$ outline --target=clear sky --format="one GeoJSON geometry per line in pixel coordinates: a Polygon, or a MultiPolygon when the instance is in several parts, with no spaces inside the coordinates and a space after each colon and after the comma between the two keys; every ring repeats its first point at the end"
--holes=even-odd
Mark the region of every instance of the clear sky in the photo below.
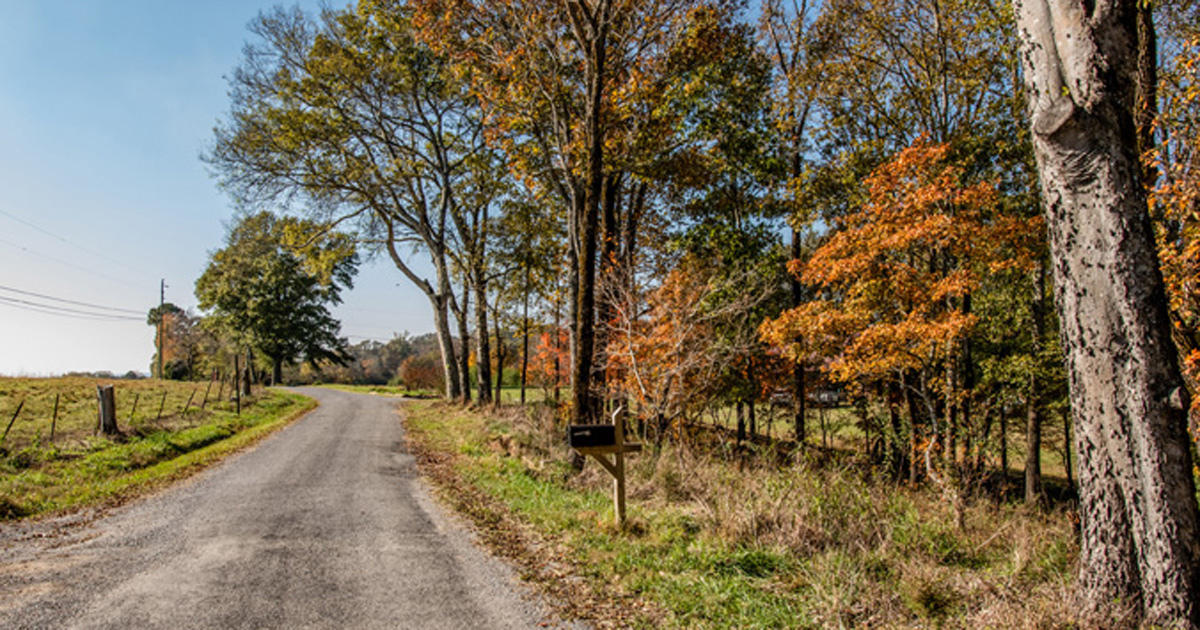
{"type": "MultiPolygon", "coordinates": [[[[251,37],[246,26],[259,11],[278,3],[266,0],[0,0],[0,375],[52,375],[74,370],[147,371],[154,351],[154,331],[145,322],[146,311],[158,303],[160,278],[167,282],[166,300],[194,310],[194,283],[206,265],[209,252],[221,247],[233,210],[198,158],[211,141],[213,125],[229,111],[225,77],[240,62],[242,47],[251,37]],[[113,317],[99,318],[82,314],[101,312],[113,317]]],[[[364,267],[336,313],[352,343],[367,338],[386,340],[398,332],[426,333],[432,329],[429,303],[386,261],[364,267]]],[[[319,3],[305,0],[299,6],[315,12],[319,3]]]]}

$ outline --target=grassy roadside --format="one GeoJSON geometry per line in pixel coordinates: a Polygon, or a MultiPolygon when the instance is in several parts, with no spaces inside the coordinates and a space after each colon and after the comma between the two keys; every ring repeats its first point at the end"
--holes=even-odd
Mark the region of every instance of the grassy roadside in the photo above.
{"type": "Polygon", "coordinates": [[[610,480],[591,462],[581,474],[573,473],[550,412],[532,420],[514,412],[494,418],[429,400],[405,404],[409,443],[446,501],[474,521],[485,544],[517,561],[525,577],[544,586],[567,617],[588,619],[599,627],[670,628],[973,628],[1071,628],[1070,596],[1077,551],[1068,513],[1040,513],[982,499],[967,506],[962,530],[956,527],[953,512],[936,492],[903,488],[846,465],[796,461],[780,466],[764,463],[774,457],[739,458],[734,454],[675,447],[631,457],[629,526],[622,532],[611,526],[610,480]]]}
{"type": "Polygon", "coordinates": [[[437,392],[422,389],[412,390],[402,386],[386,385],[364,385],[342,384],[320,384],[319,387],[355,393],[414,398],[436,398],[441,395],[437,392]]]}
{"type": "Polygon", "coordinates": [[[0,520],[44,516],[90,505],[121,502],[190,475],[255,442],[296,419],[317,405],[312,399],[292,393],[268,391],[236,415],[233,411],[214,407],[201,412],[195,410],[185,413],[183,419],[164,418],[162,422],[131,427],[119,439],[94,438],[43,443],[40,434],[27,444],[0,451],[0,520]]]}

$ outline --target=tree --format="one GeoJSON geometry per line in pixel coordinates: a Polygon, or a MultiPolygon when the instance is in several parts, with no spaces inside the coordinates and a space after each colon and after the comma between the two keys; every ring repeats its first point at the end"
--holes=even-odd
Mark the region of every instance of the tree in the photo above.
{"type": "Polygon", "coordinates": [[[1078,454],[1081,532],[1080,589],[1086,612],[1096,625],[1139,624],[1192,627],[1200,625],[1200,527],[1191,453],[1186,428],[1187,390],[1181,377],[1142,179],[1134,114],[1138,55],[1137,4],[1129,0],[1080,5],[1069,0],[1016,0],[1030,119],[1051,246],[1057,305],[1060,316],[1078,454]]]}
{"type": "Polygon", "coordinates": [[[485,109],[488,137],[505,151],[513,172],[546,203],[565,208],[570,276],[572,386],[574,419],[580,423],[595,415],[600,388],[594,385],[604,373],[602,356],[605,309],[597,303],[597,288],[606,276],[617,272],[618,247],[631,254],[646,189],[627,177],[642,154],[636,140],[670,138],[670,127],[644,126],[652,106],[633,107],[665,66],[657,63],[693,7],[701,5],[695,0],[557,0],[553,2],[518,0],[483,2],[464,0],[416,0],[415,18],[430,45],[454,57],[485,109]]]}
{"type": "Polygon", "coordinates": [[[167,302],[150,309],[147,318],[147,324],[155,328],[156,334],[155,343],[156,351],[151,364],[151,375],[160,378],[165,378],[165,363],[167,354],[166,347],[166,336],[170,331],[167,327],[174,323],[174,318],[185,311],[175,304],[167,302]],[[161,353],[163,360],[158,359],[161,353]]]}
{"type": "MultiPolygon", "coordinates": [[[[146,323],[157,328],[162,323],[161,339],[163,358],[163,374],[158,377],[176,380],[186,380],[196,377],[199,364],[216,342],[202,325],[202,318],[195,316],[172,303],[165,303],[150,309],[146,323]]],[[[152,368],[157,370],[158,358],[157,352],[152,362],[152,368]]]]}
{"type": "Polygon", "coordinates": [[[337,336],[340,325],[330,314],[327,305],[340,303],[340,290],[351,287],[358,260],[352,239],[313,222],[291,218],[281,218],[264,212],[240,219],[228,235],[225,247],[213,253],[209,265],[196,283],[196,294],[201,308],[211,311],[207,321],[233,339],[271,359],[275,383],[282,379],[282,366],[302,359],[313,364],[326,361],[342,364],[348,359],[345,341],[337,336]]]}
{"type": "Polygon", "coordinates": [[[510,315],[511,319],[518,321],[521,339],[520,402],[525,405],[530,365],[530,337],[533,331],[535,313],[531,313],[531,307],[536,308],[535,297],[550,301],[558,280],[558,272],[563,262],[561,223],[551,212],[546,212],[532,197],[513,197],[508,200],[508,206],[492,235],[495,241],[489,261],[495,269],[509,272],[509,281],[498,282],[496,304],[514,309],[520,304],[520,316],[510,315]]]}
{"type": "Polygon", "coordinates": [[[456,244],[456,221],[464,201],[478,208],[493,176],[491,161],[479,158],[485,150],[479,107],[441,57],[416,40],[407,7],[393,2],[362,0],[353,9],[323,12],[319,21],[310,20],[299,10],[277,9],[261,16],[251,27],[261,40],[247,49],[245,59],[231,79],[233,108],[228,122],[215,130],[216,140],[206,159],[238,202],[252,207],[295,206],[310,216],[354,224],[365,240],[383,250],[400,272],[429,298],[432,307],[448,399],[463,396],[461,367],[466,342],[456,351],[449,319],[452,309],[460,320],[460,332],[466,328],[468,291],[456,296],[452,284],[451,250],[456,244]],[[432,279],[423,277],[405,256],[407,247],[424,254],[435,271],[432,279]]]}
{"type": "Polygon", "coordinates": [[[1159,252],[1173,325],[1173,335],[1182,357],[1192,396],[1191,426],[1194,440],[1199,436],[1200,392],[1200,300],[1193,288],[1200,279],[1200,132],[1200,63],[1200,3],[1189,7],[1169,5],[1163,21],[1163,66],[1158,73],[1160,102],[1154,126],[1161,140],[1143,156],[1155,176],[1150,196],[1159,252]]]}
{"type": "Polygon", "coordinates": [[[425,389],[436,390],[443,387],[444,375],[435,356],[428,354],[421,354],[408,357],[399,366],[397,376],[407,389],[425,389]]]}
{"type": "MultiPolygon", "coordinates": [[[[824,65],[829,46],[830,28],[819,28],[820,4],[803,0],[786,3],[781,0],[769,0],[763,4],[760,21],[765,46],[778,72],[777,117],[789,168],[788,177],[792,182],[799,183],[804,174],[804,153],[808,145],[806,135],[809,121],[813,116],[820,84],[819,74],[824,65]]],[[[796,361],[792,368],[792,397],[794,431],[798,443],[806,440],[806,367],[804,361],[796,361]]],[[[786,191],[793,205],[791,212],[793,219],[790,236],[791,259],[801,259],[803,252],[803,222],[799,219],[805,212],[798,202],[795,186],[787,186],[786,191]]],[[[804,299],[802,283],[794,275],[790,281],[791,307],[800,307],[804,299]]]]}
{"type": "MultiPolygon", "coordinates": [[[[733,14],[711,6],[693,11],[669,53],[662,109],[673,113],[678,128],[669,156],[656,161],[657,179],[667,186],[667,199],[679,206],[674,215],[670,255],[683,257],[667,273],[662,287],[649,286],[646,301],[660,299],[667,282],[687,278],[710,285],[700,308],[711,330],[697,358],[711,363],[712,388],[692,392],[698,407],[718,402],[749,406],[753,418],[754,404],[776,388],[763,388],[779,359],[768,354],[768,347],[757,338],[757,324],[782,309],[782,288],[786,282],[786,258],[781,254],[778,219],[790,208],[774,198],[786,173],[786,159],[780,159],[781,142],[771,108],[771,67],[768,57],[757,50],[752,29],[733,14]]],[[[796,425],[803,436],[803,422],[796,425]]]]}
{"type": "MultiPolygon", "coordinates": [[[[970,181],[963,168],[953,162],[949,145],[918,143],[877,168],[867,180],[868,200],[857,210],[838,219],[829,237],[806,263],[795,262],[793,268],[818,296],[762,325],[763,336],[798,362],[828,359],[825,368],[835,380],[864,387],[881,383],[905,396],[909,406],[910,478],[915,480],[921,455],[931,477],[936,475],[930,455],[938,450],[953,455],[960,406],[968,394],[959,375],[965,342],[980,318],[971,308],[971,297],[994,270],[1030,264],[1023,242],[1036,241],[1041,221],[996,216],[999,196],[991,182],[970,181]]],[[[902,436],[894,425],[892,439],[898,444],[902,436]]]]}

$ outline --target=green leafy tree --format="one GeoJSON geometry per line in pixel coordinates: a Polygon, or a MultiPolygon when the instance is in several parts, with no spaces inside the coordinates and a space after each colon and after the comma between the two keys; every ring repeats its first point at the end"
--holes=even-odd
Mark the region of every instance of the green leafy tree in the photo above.
{"type": "Polygon", "coordinates": [[[281,218],[265,212],[243,218],[231,230],[224,248],[213,253],[208,267],[196,283],[196,293],[201,308],[209,311],[208,324],[234,341],[268,357],[272,363],[275,382],[280,380],[283,365],[303,360],[313,364],[324,361],[342,364],[347,360],[346,341],[338,337],[340,324],[329,312],[328,305],[340,303],[340,290],[351,287],[358,260],[352,239],[314,222],[287,217],[281,218]]]}
{"type": "Polygon", "coordinates": [[[364,0],[345,10],[324,12],[315,20],[298,9],[277,8],[260,16],[250,27],[258,37],[231,78],[232,114],[215,131],[215,143],[205,158],[222,183],[238,202],[258,209],[290,204],[310,217],[345,222],[392,260],[396,268],[431,300],[448,399],[468,395],[461,379],[467,345],[455,347],[449,313],[459,318],[460,336],[466,327],[468,290],[456,295],[453,285],[456,258],[478,259],[483,249],[460,250],[483,241],[478,233],[456,233],[456,229],[482,229],[486,222],[463,219],[480,215],[489,202],[495,167],[488,158],[482,132],[479,106],[438,55],[417,41],[405,5],[364,0]],[[427,277],[409,255],[409,249],[431,265],[434,277],[427,277]]]}

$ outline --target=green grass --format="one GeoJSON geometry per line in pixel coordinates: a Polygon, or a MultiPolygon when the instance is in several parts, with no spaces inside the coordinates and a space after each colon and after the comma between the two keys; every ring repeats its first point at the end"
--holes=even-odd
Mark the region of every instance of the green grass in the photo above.
{"type": "Polygon", "coordinates": [[[441,396],[440,392],[420,389],[412,390],[403,386],[385,385],[368,385],[338,384],[321,384],[320,387],[355,393],[418,398],[436,398],[441,396]]]}
{"type": "MultiPolygon", "coordinates": [[[[444,392],[424,389],[410,390],[403,386],[381,385],[325,384],[319,386],[351,392],[391,396],[400,396],[416,398],[428,398],[437,399],[442,397],[444,392]]],[[[526,388],[526,403],[531,404],[538,403],[546,399],[547,395],[552,398],[553,391],[547,392],[539,388],[530,386],[526,388]]],[[[520,398],[520,387],[504,387],[501,391],[501,397],[504,404],[519,404],[520,398]]]]}
{"type": "MultiPolygon", "coordinates": [[[[151,422],[137,423],[116,439],[90,436],[73,417],[66,423],[65,436],[50,442],[39,435],[20,444],[6,443],[0,453],[0,520],[39,516],[110,501],[117,501],[157,488],[169,481],[186,476],[255,441],[295,419],[316,405],[310,398],[272,390],[245,405],[240,416],[220,404],[151,422]]],[[[74,395],[81,384],[73,379],[37,379],[41,382],[20,384],[27,395],[37,392],[43,397],[56,386],[74,395]]],[[[155,383],[161,388],[174,386],[169,383],[155,383]]],[[[187,385],[175,389],[191,390],[187,385]]]]}
{"type": "Polygon", "coordinates": [[[449,456],[457,481],[445,484],[444,492],[479,491],[541,537],[588,586],[591,598],[616,602],[635,612],[620,622],[596,615],[599,625],[666,628],[1005,627],[1070,627],[1069,589],[1077,554],[1068,515],[1030,512],[1021,507],[983,500],[965,507],[964,528],[957,528],[951,507],[935,492],[873,481],[851,468],[821,467],[802,458],[781,468],[756,459],[721,458],[679,445],[630,457],[629,520],[623,531],[612,524],[611,479],[590,462],[581,475],[572,472],[555,418],[548,414],[535,421],[512,412],[500,420],[440,403],[421,401],[405,405],[409,436],[423,449],[449,456]],[[653,602],[645,612],[633,602],[653,602]]]}
{"type": "Polygon", "coordinates": [[[123,431],[143,432],[161,429],[176,431],[203,421],[205,413],[198,413],[202,404],[208,410],[233,410],[230,387],[200,382],[165,381],[156,379],[130,380],[99,379],[83,377],[39,378],[18,378],[0,377],[0,432],[4,429],[20,407],[20,412],[7,436],[0,444],[0,448],[12,453],[36,442],[43,446],[54,444],[66,449],[79,448],[93,438],[97,425],[97,403],[96,386],[101,385],[114,385],[118,427],[123,431]],[[58,402],[57,421],[54,414],[56,398],[58,402]]]}

